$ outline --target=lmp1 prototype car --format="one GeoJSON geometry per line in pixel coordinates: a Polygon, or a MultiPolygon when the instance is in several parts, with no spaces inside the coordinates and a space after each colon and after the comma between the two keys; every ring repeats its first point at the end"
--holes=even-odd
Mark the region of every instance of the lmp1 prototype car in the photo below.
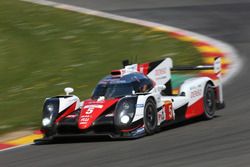
{"type": "Polygon", "coordinates": [[[216,58],[213,65],[189,67],[173,67],[171,58],[148,63],[140,64],[129,64],[127,61],[123,63],[124,67],[123,69],[111,71],[111,74],[103,78],[97,85],[90,98],[80,102],[78,97],[74,95],[69,95],[73,92],[73,88],[65,88],[66,95],[46,98],[43,109],[42,126],[41,130],[44,132],[44,138],[40,140],[50,140],[58,137],[75,136],[108,136],[112,138],[136,138],[153,134],[163,127],[198,116],[208,119],[213,119],[216,110],[224,108],[224,102],[223,98],[220,71],[220,58],[216,58]],[[216,80],[208,77],[196,77],[185,80],[179,89],[179,94],[173,94],[171,84],[171,70],[204,70],[214,70],[216,80]]]}

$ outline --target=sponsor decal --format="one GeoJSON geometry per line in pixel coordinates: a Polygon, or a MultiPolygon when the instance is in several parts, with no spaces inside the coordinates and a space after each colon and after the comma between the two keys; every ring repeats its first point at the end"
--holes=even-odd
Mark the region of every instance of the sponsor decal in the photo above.
{"type": "Polygon", "coordinates": [[[121,80],[117,79],[118,80],[114,79],[110,81],[111,84],[115,84],[126,83],[126,81],[125,80],[121,80]]]}
{"type": "Polygon", "coordinates": [[[140,127],[142,128],[139,128],[132,132],[132,134],[133,136],[140,135],[145,133],[145,131],[144,127],[140,127]]]}
{"type": "Polygon", "coordinates": [[[194,98],[202,96],[202,86],[200,83],[199,85],[190,87],[191,94],[191,98],[194,98]]]}
{"type": "Polygon", "coordinates": [[[156,77],[156,80],[160,80],[167,79],[167,76],[163,76],[159,77],[156,77]]]}
{"type": "Polygon", "coordinates": [[[198,90],[193,90],[191,93],[191,98],[199,97],[202,96],[202,89],[196,89],[198,90]]]}
{"type": "Polygon", "coordinates": [[[83,117],[88,118],[92,117],[90,116],[92,115],[82,115],[81,118],[83,117]]]}
{"type": "Polygon", "coordinates": [[[166,75],[167,73],[167,68],[164,68],[160,69],[155,69],[155,76],[166,75]]]}
{"type": "Polygon", "coordinates": [[[77,116],[77,114],[74,114],[66,116],[66,118],[76,118],[77,116]]]}
{"type": "Polygon", "coordinates": [[[102,108],[103,106],[104,105],[99,105],[96,104],[92,105],[87,105],[83,107],[85,108],[102,108]]]}
{"type": "Polygon", "coordinates": [[[105,117],[113,117],[114,115],[114,113],[108,113],[110,114],[106,114],[105,117]]]}
{"type": "Polygon", "coordinates": [[[87,124],[87,123],[90,119],[92,116],[90,115],[83,115],[79,118],[81,119],[79,120],[81,125],[86,124],[87,124]]]}
{"type": "Polygon", "coordinates": [[[192,86],[190,87],[190,91],[194,90],[195,88],[195,90],[201,88],[203,86],[200,84],[198,85],[192,86]]]}
{"type": "Polygon", "coordinates": [[[144,104],[138,104],[137,103],[136,108],[143,108],[144,106],[144,104]]]}
{"type": "Polygon", "coordinates": [[[161,109],[158,113],[158,125],[162,123],[162,122],[166,120],[166,115],[164,111],[162,110],[161,109]]]}
{"type": "Polygon", "coordinates": [[[160,103],[161,101],[161,96],[157,96],[157,102],[160,103]]]}
{"type": "Polygon", "coordinates": [[[105,100],[101,101],[96,101],[98,100],[94,101],[84,101],[86,102],[86,106],[91,105],[97,104],[95,105],[101,104],[101,105],[105,103],[105,100]]]}
{"type": "Polygon", "coordinates": [[[80,122],[80,124],[87,124],[87,122],[88,122],[90,118],[86,117],[81,117],[80,122]]]}

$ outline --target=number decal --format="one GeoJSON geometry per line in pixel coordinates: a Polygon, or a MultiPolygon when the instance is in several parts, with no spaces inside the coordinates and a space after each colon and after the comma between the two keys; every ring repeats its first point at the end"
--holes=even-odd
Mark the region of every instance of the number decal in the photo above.
{"type": "Polygon", "coordinates": [[[175,115],[172,103],[173,102],[169,100],[165,102],[164,107],[166,116],[166,120],[174,120],[175,119],[175,115]]]}
{"type": "Polygon", "coordinates": [[[172,102],[170,106],[169,104],[169,118],[172,119],[173,117],[172,104],[172,102]]]}
{"type": "Polygon", "coordinates": [[[86,114],[92,114],[94,110],[94,108],[88,108],[88,111],[87,109],[86,114]]]}
{"type": "Polygon", "coordinates": [[[104,105],[86,105],[88,106],[84,106],[84,110],[86,107],[87,111],[84,113],[89,115],[92,114],[95,108],[101,109],[103,106],[104,105]]]}

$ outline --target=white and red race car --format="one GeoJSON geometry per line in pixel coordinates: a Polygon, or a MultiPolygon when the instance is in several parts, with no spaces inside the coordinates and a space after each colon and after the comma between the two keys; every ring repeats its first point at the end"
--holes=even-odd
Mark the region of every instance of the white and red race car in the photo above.
{"type": "Polygon", "coordinates": [[[216,110],[224,108],[224,104],[220,72],[221,70],[220,58],[216,58],[213,65],[189,67],[174,67],[171,58],[148,63],[140,64],[134,64],[130,65],[124,61],[124,68],[119,70],[113,70],[110,75],[103,78],[97,85],[92,94],[91,98],[81,101],[74,95],[69,94],[73,92],[73,88],[65,88],[66,95],[46,98],[43,109],[42,126],[41,130],[44,132],[44,138],[38,141],[50,140],[58,137],[73,136],[109,136],[112,138],[137,138],[145,135],[149,135],[153,134],[163,127],[196,117],[202,117],[205,119],[213,119],[216,110]],[[216,80],[206,77],[196,77],[190,78],[184,81],[179,88],[179,94],[173,94],[171,84],[171,71],[174,70],[214,70],[216,80]]]}

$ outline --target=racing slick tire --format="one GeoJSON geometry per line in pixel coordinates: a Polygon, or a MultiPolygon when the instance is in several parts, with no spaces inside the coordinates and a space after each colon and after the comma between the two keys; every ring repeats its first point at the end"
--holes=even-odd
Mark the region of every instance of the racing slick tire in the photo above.
{"type": "Polygon", "coordinates": [[[155,133],[157,130],[157,111],[155,102],[151,99],[148,99],[145,105],[144,112],[144,117],[143,122],[144,120],[144,125],[145,131],[147,135],[151,135],[155,133]]]}
{"type": "Polygon", "coordinates": [[[216,104],[215,99],[215,92],[211,84],[209,83],[207,83],[205,87],[204,94],[204,111],[203,115],[202,115],[205,120],[209,120],[213,118],[215,114],[215,108],[216,104]]]}

